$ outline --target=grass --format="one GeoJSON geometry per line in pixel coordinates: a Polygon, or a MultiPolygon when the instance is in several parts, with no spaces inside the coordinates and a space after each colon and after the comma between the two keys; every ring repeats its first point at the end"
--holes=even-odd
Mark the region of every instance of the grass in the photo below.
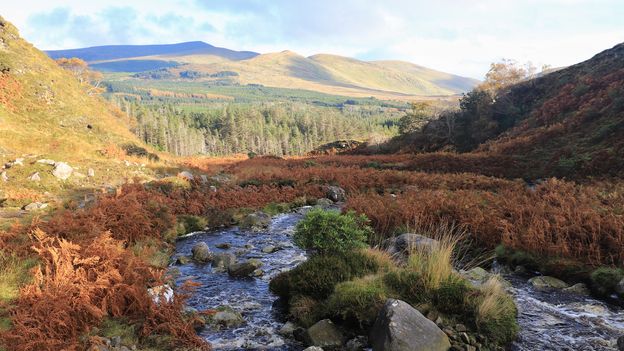
{"type": "Polygon", "coordinates": [[[29,270],[36,265],[36,260],[32,259],[24,259],[16,256],[5,251],[0,251],[0,303],[6,303],[11,301],[18,297],[20,287],[30,281],[30,277],[29,270]]]}
{"type": "Polygon", "coordinates": [[[499,276],[494,276],[485,282],[481,288],[482,297],[479,301],[476,308],[476,323],[478,327],[496,341],[503,343],[509,342],[514,339],[518,331],[518,326],[515,319],[517,312],[515,305],[511,297],[506,293],[499,276]]]}

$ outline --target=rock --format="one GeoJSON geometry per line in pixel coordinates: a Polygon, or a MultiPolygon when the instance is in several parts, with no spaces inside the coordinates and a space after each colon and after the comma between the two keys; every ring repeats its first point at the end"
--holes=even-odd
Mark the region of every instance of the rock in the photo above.
{"type": "Polygon", "coordinates": [[[159,286],[158,286],[151,288],[148,289],[148,293],[155,303],[158,304],[160,301],[161,297],[165,299],[163,300],[170,303],[173,299],[174,295],[173,289],[168,285],[167,284],[159,286]]]}
{"type": "Polygon", "coordinates": [[[209,189],[211,192],[217,192],[217,187],[215,186],[210,186],[209,189]]]}
{"type": "Polygon", "coordinates": [[[537,276],[529,279],[529,283],[534,287],[539,290],[559,289],[563,289],[569,287],[568,284],[556,278],[548,276],[537,276]]]}
{"type": "Polygon", "coordinates": [[[28,180],[37,182],[41,181],[41,178],[39,172],[36,172],[34,173],[28,177],[28,180]]]}
{"type": "Polygon", "coordinates": [[[623,279],[619,281],[615,288],[615,292],[621,296],[623,296],[624,298],[624,277],[623,279]]]}
{"type": "Polygon", "coordinates": [[[463,324],[456,324],[455,326],[455,330],[458,332],[467,332],[467,329],[465,325],[463,324]]]}
{"type": "Polygon", "coordinates": [[[213,257],[213,255],[208,246],[205,242],[202,242],[195,244],[192,249],[192,256],[195,261],[202,262],[208,262],[212,261],[213,257]]]}
{"type": "Polygon", "coordinates": [[[95,172],[93,168],[89,168],[87,172],[87,176],[89,177],[93,177],[95,176],[95,172]]]}
{"type": "Polygon", "coordinates": [[[241,325],[245,322],[241,314],[236,312],[232,310],[226,310],[222,311],[218,311],[213,317],[213,321],[218,324],[228,327],[233,327],[241,325]]]}
{"type": "Polygon", "coordinates": [[[370,339],[373,351],[444,351],[448,350],[451,346],[447,335],[432,322],[426,318],[419,312],[408,304],[402,301],[393,299],[388,299],[379,314],[371,331],[370,339]]]}
{"type": "Polygon", "coordinates": [[[17,158],[13,163],[14,166],[18,165],[20,166],[24,166],[23,162],[24,160],[24,158],[17,158]]]}
{"type": "Polygon", "coordinates": [[[45,208],[49,205],[48,204],[39,202],[33,202],[23,207],[23,210],[30,211],[40,210],[45,208]]]}
{"type": "Polygon", "coordinates": [[[564,288],[563,291],[571,293],[573,293],[581,295],[590,295],[590,291],[586,284],[582,283],[578,283],[566,288],[564,288]]]}
{"type": "Polygon", "coordinates": [[[229,243],[219,243],[214,246],[220,249],[227,249],[231,248],[231,244],[229,243]]]}
{"type": "Polygon", "coordinates": [[[460,275],[474,284],[478,286],[479,286],[489,279],[491,274],[484,269],[480,267],[476,267],[466,271],[460,271],[460,275]]]}
{"type": "Polygon", "coordinates": [[[523,266],[519,265],[515,267],[514,272],[517,274],[522,275],[526,275],[528,272],[526,268],[523,266]]]}
{"type": "Polygon", "coordinates": [[[262,248],[262,252],[268,254],[276,252],[280,250],[281,249],[277,247],[272,245],[269,245],[262,248]]]}
{"type": "Polygon", "coordinates": [[[279,329],[278,333],[283,336],[288,337],[294,336],[293,335],[293,333],[297,327],[295,324],[289,321],[288,321],[279,329]]]}
{"type": "Polygon", "coordinates": [[[309,347],[303,350],[304,351],[322,351],[324,350],[320,347],[314,346],[310,346],[312,347],[309,347]]]}
{"type": "Polygon", "coordinates": [[[247,277],[254,273],[262,264],[259,260],[251,259],[250,260],[240,263],[233,264],[228,267],[228,275],[235,277],[247,277]]]}
{"type": "Polygon", "coordinates": [[[3,182],[7,182],[9,179],[5,170],[4,172],[0,173],[0,178],[1,178],[3,182]]]}
{"type": "Polygon", "coordinates": [[[316,205],[317,207],[326,208],[333,206],[333,202],[329,199],[325,198],[322,198],[317,200],[316,205]]]}
{"type": "Polygon", "coordinates": [[[438,241],[419,234],[410,233],[406,233],[395,237],[385,240],[383,245],[388,253],[394,256],[409,256],[410,251],[415,249],[422,250],[429,250],[436,245],[438,245],[438,241]]]}
{"type": "Polygon", "coordinates": [[[56,161],[49,159],[41,159],[35,162],[42,164],[50,165],[52,166],[56,164],[56,161]]]}
{"type": "Polygon", "coordinates": [[[194,176],[189,172],[187,171],[183,171],[179,173],[178,172],[177,177],[180,178],[190,181],[194,180],[194,176]]]}
{"type": "Polygon", "coordinates": [[[206,184],[208,182],[208,178],[207,175],[203,174],[201,175],[200,176],[200,177],[202,184],[206,184]]]}
{"type": "Polygon", "coordinates": [[[368,341],[366,337],[362,336],[358,336],[346,342],[345,349],[347,351],[361,351],[365,350],[368,343],[368,341]]]}
{"type": "Polygon", "coordinates": [[[69,178],[73,172],[73,168],[66,163],[62,162],[55,162],[55,167],[52,173],[55,177],[61,180],[65,180],[69,178]]]}
{"type": "Polygon", "coordinates": [[[624,351],[624,336],[620,336],[617,340],[617,346],[619,351],[624,351]]]}
{"type": "Polygon", "coordinates": [[[343,345],[344,341],[344,337],[341,331],[334,325],[332,321],[328,319],[325,319],[318,322],[306,330],[304,337],[306,344],[312,346],[337,348],[343,345]]]}
{"type": "Polygon", "coordinates": [[[185,256],[181,255],[183,256],[178,256],[175,261],[175,264],[178,265],[185,265],[189,263],[190,263],[191,259],[187,256],[185,256]]]}
{"type": "Polygon", "coordinates": [[[255,230],[259,230],[266,229],[270,224],[271,220],[271,216],[263,212],[260,211],[247,215],[242,221],[239,228],[255,230]]]}
{"type": "Polygon", "coordinates": [[[236,257],[234,254],[230,253],[222,253],[218,254],[215,254],[212,263],[212,267],[227,269],[232,265],[236,263],[236,257]]]}
{"type": "Polygon", "coordinates": [[[326,197],[329,199],[334,202],[344,202],[346,199],[346,195],[345,190],[339,187],[335,186],[329,186],[326,192],[326,197]]]}
{"type": "Polygon", "coordinates": [[[264,271],[261,269],[257,269],[253,271],[252,274],[253,277],[260,277],[264,275],[264,271]]]}

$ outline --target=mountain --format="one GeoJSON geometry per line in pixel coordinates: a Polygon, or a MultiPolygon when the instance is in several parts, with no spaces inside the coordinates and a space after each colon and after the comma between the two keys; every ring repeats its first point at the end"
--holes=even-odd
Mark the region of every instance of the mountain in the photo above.
{"type": "Polygon", "coordinates": [[[227,72],[227,84],[258,84],[271,87],[303,89],[332,94],[359,97],[367,97],[372,96],[390,99],[409,99],[419,96],[449,96],[465,92],[473,88],[478,82],[477,80],[438,71],[406,62],[396,61],[376,61],[370,62],[334,55],[322,54],[306,57],[290,51],[264,54],[260,55],[252,52],[240,52],[219,48],[200,42],[178,44],[143,46],[111,46],[47,52],[52,57],[79,57],[89,62],[92,68],[103,71],[116,72],[137,72],[159,70],[174,73],[160,76],[166,76],[170,79],[191,79],[199,81],[215,81],[224,82],[223,72],[227,72]]]}
{"type": "Polygon", "coordinates": [[[476,94],[470,94],[464,109],[453,116],[454,123],[444,118],[429,123],[422,132],[409,137],[405,149],[431,151],[455,148],[461,151],[469,151],[467,164],[483,157],[501,166],[506,161],[505,172],[511,176],[531,179],[549,177],[621,176],[624,172],[624,89],[624,43],[600,53],[588,60],[515,85],[499,93],[495,100],[476,94]],[[455,124],[456,129],[449,142],[447,126],[455,124]]]}

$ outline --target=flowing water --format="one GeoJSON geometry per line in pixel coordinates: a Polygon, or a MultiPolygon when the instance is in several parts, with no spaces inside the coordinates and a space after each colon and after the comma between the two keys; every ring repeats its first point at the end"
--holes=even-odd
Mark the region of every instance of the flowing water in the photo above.
{"type": "MultiPolygon", "coordinates": [[[[201,284],[188,305],[198,310],[212,309],[222,306],[228,306],[242,313],[246,323],[240,327],[229,329],[206,328],[200,333],[218,350],[252,349],[257,350],[301,350],[305,347],[292,340],[281,337],[277,332],[284,322],[273,307],[276,298],[268,290],[268,283],[275,274],[292,268],[306,259],[305,252],[292,245],[293,228],[303,215],[303,210],[298,212],[274,216],[271,226],[265,231],[259,232],[245,231],[233,228],[193,235],[179,241],[176,248],[177,254],[190,255],[192,246],[202,241],[207,243],[214,253],[227,252],[237,253],[239,261],[250,258],[260,259],[263,263],[264,276],[257,278],[233,278],[223,272],[214,272],[210,265],[189,264],[177,267],[180,272],[178,283],[191,279],[201,284]],[[262,253],[262,248],[268,245],[283,247],[280,251],[268,254],[262,253]],[[232,247],[224,251],[215,247],[220,243],[229,243],[232,247]]],[[[505,275],[512,284],[511,291],[515,298],[519,311],[520,336],[512,346],[512,350],[521,351],[553,350],[588,351],[618,350],[614,342],[618,336],[624,335],[624,311],[620,309],[590,298],[566,292],[543,292],[536,290],[527,282],[527,278],[514,275],[505,275]]]]}

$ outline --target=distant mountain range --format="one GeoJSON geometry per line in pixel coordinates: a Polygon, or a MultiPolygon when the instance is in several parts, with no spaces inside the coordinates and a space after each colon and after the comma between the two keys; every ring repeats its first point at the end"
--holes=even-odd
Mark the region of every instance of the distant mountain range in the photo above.
{"type": "Polygon", "coordinates": [[[376,96],[381,98],[400,99],[408,99],[415,96],[446,96],[458,94],[471,90],[480,81],[473,79],[438,71],[407,62],[397,61],[364,61],[342,56],[322,54],[305,57],[290,51],[262,54],[249,51],[237,51],[213,46],[201,41],[165,45],[115,45],[66,50],[46,51],[51,58],[70,57],[78,57],[88,62],[92,68],[107,72],[124,72],[135,73],[157,71],[159,74],[136,74],[135,77],[151,79],[217,81],[221,84],[257,84],[274,87],[304,89],[326,93],[358,97],[376,96]]]}

